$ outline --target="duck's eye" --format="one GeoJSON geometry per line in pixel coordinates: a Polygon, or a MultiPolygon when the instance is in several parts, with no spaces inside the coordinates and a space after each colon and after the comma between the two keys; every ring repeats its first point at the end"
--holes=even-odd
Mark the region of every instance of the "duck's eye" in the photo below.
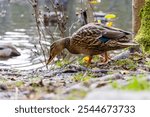
{"type": "Polygon", "coordinates": [[[50,59],[53,57],[50,55],[49,58],[50,59]]]}

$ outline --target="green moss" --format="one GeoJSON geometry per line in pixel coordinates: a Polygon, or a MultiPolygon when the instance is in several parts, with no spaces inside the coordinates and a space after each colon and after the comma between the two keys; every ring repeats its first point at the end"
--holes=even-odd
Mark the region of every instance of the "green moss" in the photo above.
{"type": "Polygon", "coordinates": [[[150,82],[149,82],[145,79],[145,75],[141,74],[142,75],[132,76],[132,80],[128,81],[128,84],[126,85],[122,85],[118,84],[115,80],[112,84],[112,87],[116,89],[127,90],[139,91],[146,90],[150,90],[150,82]]]}
{"type": "Polygon", "coordinates": [[[22,81],[17,81],[15,84],[16,87],[20,87],[24,85],[24,82],[22,81]]]}
{"type": "Polygon", "coordinates": [[[108,75],[114,74],[114,72],[112,71],[108,71],[107,74],[108,75]]]}
{"type": "Polygon", "coordinates": [[[0,83],[6,83],[7,81],[8,80],[2,77],[0,77],[0,83]]]}
{"type": "Polygon", "coordinates": [[[80,73],[76,74],[73,78],[73,80],[77,82],[80,81],[86,82],[93,77],[92,76],[90,73],[87,73],[85,76],[83,73],[80,73]]]}
{"type": "Polygon", "coordinates": [[[74,89],[74,91],[73,89],[67,97],[68,100],[72,100],[81,99],[85,97],[87,93],[86,91],[82,90],[78,90],[74,89]]]}
{"type": "Polygon", "coordinates": [[[129,70],[135,70],[137,68],[137,64],[136,61],[134,61],[130,59],[124,59],[116,61],[117,66],[120,66],[129,70]]]}
{"type": "Polygon", "coordinates": [[[117,81],[113,81],[112,83],[112,87],[116,89],[120,89],[121,88],[119,84],[118,85],[117,81]]]}
{"type": "Polygon", "coordinates": [[[58,67],[62,67],[64,65],[69,63],[69,61],[65,59],[66,60],[58,60],[56,63],[56,64],[58,67]]]}
{"type": "Polygon", "coordinates": [[[142,9],[140,14],[141,18],[141,26],[138,32],[138,33],[135,38],[137,42],[139,42],[140,45],[143,51],[144,52],[150,54],[150,6],[149,8],[150,4],[150,0],[146,0],[145,3],[144,7],[142,9]]]}
{"type": "Polygon", "coordinates": [[[150,69],[150,61],[146,61],[145,63],[150,69]]]}
{"type": "Polygon", "coordinates": [[[77,62],[80,64],[78,65],[83,65],[84,63],[84,62],[83,58],[79,57],[77,60],[77,62]]]}
{"type": "Polygon", "coordinates": [[[98,56],[94,56],[93,59],[93,61],[100,61],[101,60],[100,56],[96,55],[98,56]]]}

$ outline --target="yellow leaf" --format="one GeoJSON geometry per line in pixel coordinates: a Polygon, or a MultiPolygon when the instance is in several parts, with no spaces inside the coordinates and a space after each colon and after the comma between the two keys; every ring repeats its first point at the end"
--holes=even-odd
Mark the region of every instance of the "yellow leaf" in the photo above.
{"type": "Polygon", "coordinates": [[[97,4],[101,2],[101,0],[90,0],[88,1],[92,4],[97,4]]]}
{"type": "Polygon", "coordinates": [[[98,23],[101,24],[101,20],[98,20],[98,23]]]}
{"type": "Polygon", "coordinates": [[[105,15],[105,18],[108,19],[115,19],[116,17],[116,15],[114,14],[109,14],[105,15]]]}
{"type": "Polygon", "coordinates": [[[106,26],[111,27],[112,27],[113,23],[114,22],[108,22],[107,21],[106,26]]]}

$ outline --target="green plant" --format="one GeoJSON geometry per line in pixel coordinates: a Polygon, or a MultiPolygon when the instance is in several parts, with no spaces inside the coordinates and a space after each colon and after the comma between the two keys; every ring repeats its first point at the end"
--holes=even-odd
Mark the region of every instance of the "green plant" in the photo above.
{"type": "Polygon", "coordinates": [[[134,76],[132,76],[132,78],[130,81],[129,80],[127,85],[122,85],[118,84],[115,80],[112,84],[112,87],[116,89],[127,90],[141,91],[144,90],[150,90],[150,82],[149,82],[145,79],[145,75],[141,74],[140,75],[134,76]]]}
{"type": "Polygon", "coordinates": [[[72,100],[81,99],[85,97],[87,93],[86,91],[82,90],[77,90],[75,89],[71,91],[67,97],[68,100],[72,100]]]}
{"type": "Polygon", "coordinates": [[[64,60],[60,60],[56,61],[56,65],[59,67],[63,67],[62,66],[69,63],[69,61],[65,59],[64,60]]]}
{"type": "Polygon", "coordinates": [[[20,87],[24,85],[24,82],[22,81],[17,81],[16,83],[15,81],[15,86],[18,87],[20,87]]]}
{"type": "Polygon", "coordinates": [[[145,63],[150,69],[150,61],[146,61],[145,63]]]}
{"type": "Polygon", "coordinates": [[[92,75],[89,73],[84,73],[86,74],[80,73],[76,74],[73,78],[73,80],[77,82],[80,81],[86,82],[87,81],[92,78],[92,75]]]}
{"type": "Polygon", "coordinates": [[[120,85],[115,81],[112,82],[112,87],[116,89],[120,89],[120,85]]]}
{"type": "Polygon", "coordinates": [[[124,59],[116,61],[116,63],[117,65],[122,67],[128,70],[135,70],[137,67],[137,62],[134,61],[130,59],[124,59]]]}

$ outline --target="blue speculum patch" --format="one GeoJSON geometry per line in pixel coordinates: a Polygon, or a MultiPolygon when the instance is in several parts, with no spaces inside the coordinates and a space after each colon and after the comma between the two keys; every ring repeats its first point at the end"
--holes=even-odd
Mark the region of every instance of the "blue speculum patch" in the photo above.
{"type": "Polygon", "coordinates": [[[109,39],[105,37],[100,37],[99,39],[101,42],[106,43],[109,39]]]}

